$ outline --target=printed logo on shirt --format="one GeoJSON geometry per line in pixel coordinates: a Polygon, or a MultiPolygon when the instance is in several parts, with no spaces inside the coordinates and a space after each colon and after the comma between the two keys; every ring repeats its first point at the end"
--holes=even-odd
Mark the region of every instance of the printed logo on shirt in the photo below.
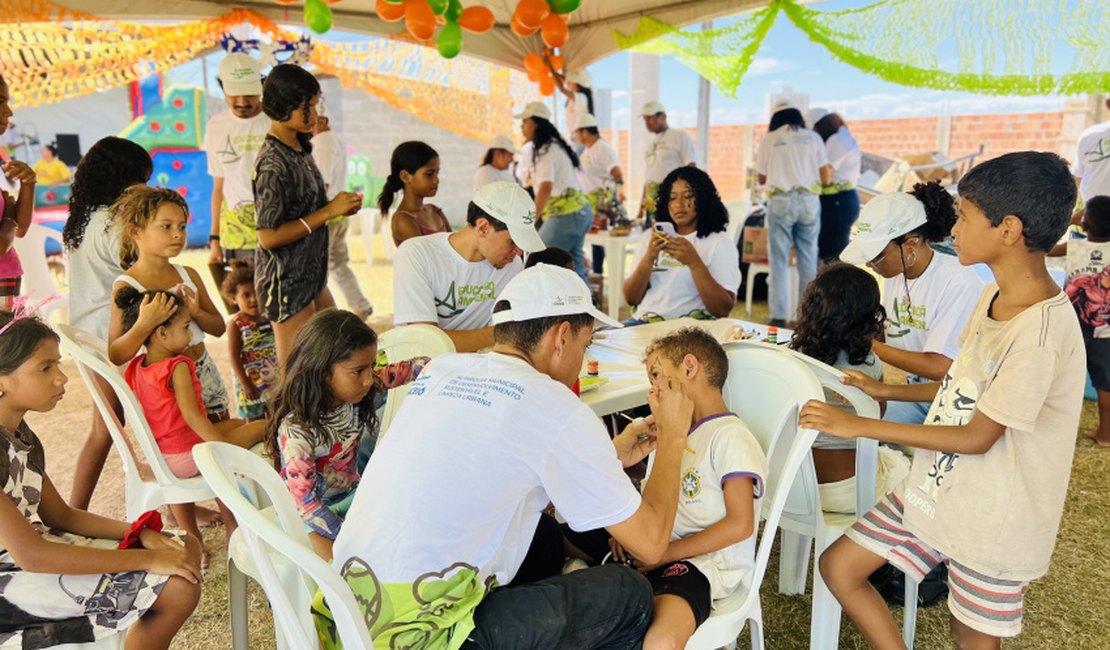
{"type": "Polygon", "coordinates": [[[442,298],[435,298],[435,302],[438,318],[449,319],[463,312],[472,304],[493,300],[495,296],[495,283],[491,280],[483,284],[475,285],[457,285],[454,281],[449,286],[446,295],[442,298]]]}
{"type": "Polygon", "coordinates": [[[229,134],[222,148],[215,152],[221,163],[228,164],[239,162],[245,153],[257,152],[260,148],[265,139],[265,135],[237,135],[229,134]]]}
{"type": "Polygon", "coordinates": [[[681,490],[684,497],[688,499],[694,499],[700,494],[701,488],[701,477],[699,472],[695,468],[691,468],[683,475],[681,485],[681,490]]]}
{"type": "MultiPolygon", "coordinates": [[[[934,404],[930,411],[926,424],[945,426],[965,426],[974,414],[977,401],[979,397],[979,386],[969,377],[963,377],[953,382],[951,374],[946,374],[942,382],[934,404]]],[[[933,463],[924,480],[917,488],[931,499],[935,500],[946,476],[955,469],[959,456],[957,452],[934,452],[933,463]]]]}
{"type": "Polygon", "coordinates": [[[1105,137],[1094,143],[1093,148],[1084,153],[1085,161],[1091,163],[1099,163],[1110,159],[1110,137],[1105,137]]]}
{"type": "Polygon", "coordinates": [[[1096,249],[1090,253],[1090,263],[1083,268],[1072,273],[1066,284],[1065,289],[1081,322],[1095,329],[1095,338],[1110,338],[1110,265],[1102,266],[1102,252],[1096,249]]]}
{"type": "Polygon", "coordinates": [[[887,338],[900,338],[909,334],[912,329],[927,330],[927,309],[925,305],[914,305],[906,298],[895,299],[894,312],[888,319],[887,338]]]}

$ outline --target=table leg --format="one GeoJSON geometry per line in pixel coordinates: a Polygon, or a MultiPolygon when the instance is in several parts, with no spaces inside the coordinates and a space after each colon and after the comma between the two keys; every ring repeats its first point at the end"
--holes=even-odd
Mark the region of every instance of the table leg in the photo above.
{"type": "Polygon", "coordinates": [[[620,309],[623,297],[622,287],[624,274],[625,256],[625,239],[610,237],[606,242],[606,258],[605,262],[606,288],[609,316],[615,320],[620,320],[620,309]]]}

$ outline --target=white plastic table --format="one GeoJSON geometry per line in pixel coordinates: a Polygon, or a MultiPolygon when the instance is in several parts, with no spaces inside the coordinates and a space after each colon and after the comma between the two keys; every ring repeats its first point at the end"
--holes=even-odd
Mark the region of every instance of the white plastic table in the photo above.
{"type": "Polygon", "coordinates": [[[596,233],[587,233],[585,240],[586,244],[601,246],[605,251],[604,273],[608,315],[616,320],[620,320],[620,308],[624,304],[622,287],[625,273],[626,257],[629,251],[639,244],[641,231],[634,229],[629,235],[621,236],[613,236],[607,231],[600,231],[596,233]]]}

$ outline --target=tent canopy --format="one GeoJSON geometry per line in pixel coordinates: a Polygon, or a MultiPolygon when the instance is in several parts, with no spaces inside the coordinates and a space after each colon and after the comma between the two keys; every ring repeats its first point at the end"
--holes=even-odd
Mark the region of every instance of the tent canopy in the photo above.
{"type": "MultiPolygon", "coordinates": [[[[648,16],[677,27],[681,27],[766,6],[770,0],[585,0],[569,19],[570,38],[562,53],[569,68],[582,68],[619,50],[610,33],[614,29],[627,34],[634,31],[640,18],[648,16]]],[[[281,6],[272,0],[225,1],[221,0],[163,0],[159,2],[136,2],[132,0],[56,0],[58,4],[73,10],[107,18],[130,21],[153,20],[193,20],[221,16],[236,8],[252,10],[278,23],[302,25],[302,3],[281,6]]],[[[463,53],[521,70],[525,53],[539,51],[544,47],[538,34],[526,39],[513,34],[508,24],[518,0],[464,0],[464,6],[479,4],[493,10],[496,26],[485,34],[465,34],[463,53]]],[[[358,33],[389,36],[404,33],[404,23],[387,23],[377,17],[374,0],[343,0],[331,6],[334,16],[333,29],[358,33]]]]}

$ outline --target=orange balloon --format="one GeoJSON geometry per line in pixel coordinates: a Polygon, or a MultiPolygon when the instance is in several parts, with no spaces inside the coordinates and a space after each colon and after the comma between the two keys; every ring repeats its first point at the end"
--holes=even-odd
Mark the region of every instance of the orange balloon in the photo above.
{"type": "Polygon", "coordinates": [[[555,90],[555,84],[553,78],[546,76],[548,77],[541,78],[539,82],[539,88],[542,95],[549,96],[553,94],[555,90]]]}
{"type": "Polygon", "coordinates": [[[412,36],[419,40],[428,40],[434,37],[436,26],[436,16],[426,0],[409,0],[404,4],[405,10],[405,20],[407,29],[412,36]]]}
{"type": "Polygon", "coordinates": [[[531,70],[526,71],[527,76],[530,81],[538,83],[543,77],[539,72],[531,70]]]}
{"type": "Polygon", "coordinates": [[[534,52],[526,54],[523,60],[524,68],[528,71],[539,73],[547,69],[542,57],[534,52]]]}
{"type": "Polygon", "coordinates": [[[485,7],[475,6],[463,9],[462,13],[458,21],[459,26],[464,29],[473,33],[483,33],[493,28],[495,21],[493,12],[485,7]]]}
{"type": "Polygon", "coordinates": [[[297,1],[295,0],[275,0],[276,3],[282,5],[287,5],[292,4],[297,1]]]}
{"type": "Polygon", "coordinates": [[[562,70],[564,67],[564,60],[562,56],[557,54],[551,56],[550,59],[551,65],[557,70],[562,70]]]}
{"type": "Polygon", "coordinates": [[[550,8],[546,0],[520,0],[516,8],[515,14],[522,25],[528,28],[539,28],[544,20],[550,13],[550,8]]]}
{"type": "Polygon", "coordinates": [[[569,34],[567,24],[562,20],[558,14],[551,14],[543,21],[541,31],[542,37],[545,44],[551,48],[560,48],[564,46],[568,40],[569,34]]]}
{"type": "Polygon", "coordinates": [[[375,8],[378,17],[387,22],[396,22],[402,20],[405,16],[406,11],[404,4],[396,4],[388,2],[385,0],[376,0],[375,8]]]}
{"type": "Polygon", "coordinates": [[[514,13],[510,22],[510,27],[515,34],[521,37],[531,37],[537,30],[537,28],[530,28],[520,23],[516,13],[514,13]]]}

